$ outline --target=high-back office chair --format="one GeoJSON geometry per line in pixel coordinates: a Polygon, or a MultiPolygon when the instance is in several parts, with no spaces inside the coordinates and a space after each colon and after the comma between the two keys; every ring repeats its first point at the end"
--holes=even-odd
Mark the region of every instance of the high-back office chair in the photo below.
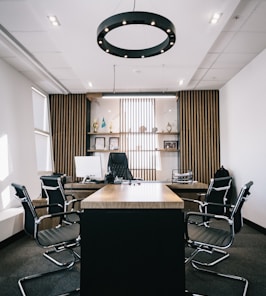
{"type": "MultiPolygon", "coordinates": [[[[39,217],[35,209],[47,207],[49,208],[54,207],[58,207],[62,209],[61,205],[54,204],[38,206],[34,206],[32,202],[25,186],[13,183],[11,185],[13,186],[16,192],[16,196],[21,202],[25,212],[24,225],[24,231],[29,235],[34,238],[38,245],[48,250],[43,253],[43,256],[57,265],[65,268],[60,270],[37,274],[21,278],[18,282],[22,295],[26,295],[24,290],[23,283],[28,280],[44,276],[70,268],[74,265],[76,261],[80,259],[80,255],[73,249],[80,246],[80,227],[79,223],[66,224],[62,223],[66,214],[71,215],[77,214],[77,212],[67,212],[69,213],[62,212],[51,214],[47,214],[39,217]],[[65,251],[71,254],[71,261],[61,262],[51,255],[65,251]],[[42,222],[50,220],[50,228],[40,230],[42,222]],[[55,219],[60,222],[55,227],[51,226],[55,223],[55,219]]],[[[78,287],[75,291],[79,291],[78,287]]]]}
{"type": "MultiPolygon", "coordinates": [[[[230,204],[225,204],[228,211],[224,214],[213,214],[202,212],[187,212],[185,220],[185,235],[187,246],[191,248],[195,249],[189,257],[184,261],[187,263],[191,262],[193,267],[198,270],[210,273],[215,275],[237,280],[244,282],[245,284],[243,295],[246,295],[248,284],[248,280],[239,276],[224,274],[208,269],[199,266],[212,266],[229,257],[229,255],[225,250],[229,248],[233,243],[235,236],[241,229],[243,225],[241,210],[244,203],[247,199],[250,192],[250,188],[254,183],[251,181],[243,186],[239,194],[230,204]],[[201,252],[213,255],[214,251],[222,253],[225,255],[210,263],[196,258],[201,252]],[[206,224],[204,223],[194,223],[193,216],[207,218],[211,223],[206,224]]],[[[225,205],[224,203],[219,204],[215,203],[216,206],[224,209],[225,205]]]]}
{"type": "Polygon", "coordinates": [[[133,176],[128,166],[128,161],[127,157],[125,153],[113,152],[112,151],[109,155],[108,164],[107,163],[108,169],[108,170],[112,175],[115,180],[116,177],[121,178],[122,178],[125,180],[132,180],[133,178],[133,176]]]}
{"type": "Polygon", "coordinates": [[[214,214],[225,214],[227,210],[226,206],[223,208],[219,206],[216,206],[215,203],[223,204],[227,204],[230,200],[229,195],[232,184],[232,177],[230,176],[225,176],[227,177],[211,178],[209,186],[207,192],[204,196],[204,199],[202,200],[203,204],[202,203],[198,204],[200,205],[200,210],[203,211],[214,214]]]}
{"type": "MultiPolygon", "coordinates": [[[[75,199],[76,198],[72,195],[67,195],[65,194],[62,182],[62,177],[58,176],[40,176],[41,184],[42,189],[46,196],[48,201],[48,204],[58,204],[62,205],[63,211],[65,212],[73,210],[76,203],[78,209],[81,208],[79,204],[81,200],[75,199]]],[[[65,217],[67,221],[71,222],[70,223],[79,221],[79,216],[75,214],[76,215],[68,215],[65,217]]],[[[49,214],[56,213],[62,210],[53,207],[49,209],[49,214]]]]}

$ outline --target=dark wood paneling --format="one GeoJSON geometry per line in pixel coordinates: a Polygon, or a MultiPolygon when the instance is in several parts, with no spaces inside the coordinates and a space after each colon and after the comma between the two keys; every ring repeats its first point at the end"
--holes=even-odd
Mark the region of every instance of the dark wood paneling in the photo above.
{"type": "Polygon", "coordinates": [[[53,144],[54,162],[54,170],[58,173],[64,173],[70,176],[75,176],[74,159],[74,155],[86,155],[86,128],[87,106],[90,102],[87,99],[85,94],[74,94],[66,95],[56,94],[49,96],[50,103],[51,123],[53,144]]]}
{"type": "Polygon", "coordinates": [[[180,143],[181,147],[180,156],[180,168],[190,169],[193,171],[194,179],[208,184],[210,179],[214,175],[215,171],[220,167],[220,138],[219,115],[219,92],[216,90],[207,90],[205,91],[182,91],[178,93],[180,108],[180,143]]]}

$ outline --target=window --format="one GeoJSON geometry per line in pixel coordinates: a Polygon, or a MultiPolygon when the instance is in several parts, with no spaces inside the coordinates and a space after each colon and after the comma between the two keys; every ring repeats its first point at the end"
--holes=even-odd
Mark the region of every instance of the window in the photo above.
{"type": "Polygon", "coordinates": [[[129,166],[134,176],[142,178],[146,180],[156,180],[156,154],[155,150],[156,144],[156,136],[154,132],[152,132],[155,125],[155,99],[148,99],[145,98],[141,99],[121,99],[121,129],[122,135],[121,140],[121,148],[127,153],[129,160],[129,166]]]}
{"type": "Polygon", "coordinates": [[[36,150],[37,160],[37,168],[39,172],[49,172],[53,171],[52,159],[51,138],[49,118],[49,114],[48,101],[47,97],[39,91],[32,87],[32,92],[34,123],[34,129],[36,150]]]}

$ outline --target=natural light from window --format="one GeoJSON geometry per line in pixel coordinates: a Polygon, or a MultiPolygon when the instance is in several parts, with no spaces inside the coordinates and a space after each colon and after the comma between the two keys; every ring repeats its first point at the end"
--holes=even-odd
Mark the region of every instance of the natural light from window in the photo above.
{"type": "Polygon", "coordinates": [[[46,96],[39,91],[32,87],[33,113],[34,111],[34,129],[36,150],[37,160],[37,167],[39,172],[50,172],[53,170],[52,161],[51,136],[50,132],[49,115],[48,100],[46,96]]]}
{"type": "Polygon", "coordinates": [[[9,166],[8,161],[9,157],[8,152],[8,139],[7,135],[2,135],[0,138],[0,164],[1,162],[0,171],[0,181],[4,181],[8,176],[10,172],[9,171],[9,166]]]}

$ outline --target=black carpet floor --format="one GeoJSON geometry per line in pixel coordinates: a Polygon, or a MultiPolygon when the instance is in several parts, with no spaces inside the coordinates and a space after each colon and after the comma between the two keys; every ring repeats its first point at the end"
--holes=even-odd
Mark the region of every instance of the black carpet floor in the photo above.
{"type": "MultiPolygon", "coordinates": [[[[265,235],[245,224],[241,232],[237,235],[233,245],[229,250],[230,257],[212,268],[220,272],[235,274],[249,279],[248,296],[266,296],[266,239],[265,235]]],[[[37,246],[36,242],[25,235],[22,235],[14,241],[0,248],[0,295],[7,296],[14,296],[21,295],[18,285],[18,279],[32,274],[39,273],[60,269],[52,263],[42,256],[43,249],[37,246]]],[[[186,272],[186,288],[193,293],[197,294],[213,296],[233,296],[242,295],[243,283],[210,275],[194,270],[190,263],[185,266],[186,272]]],[[[41,280],[37,279],[25,283],[25,289],[28,296],[52,296],[72,290],[79,286],[80,263],[76,263],[76,265],[70,270],[59,272],[56,274],[42,278],[41,280]]]]}

